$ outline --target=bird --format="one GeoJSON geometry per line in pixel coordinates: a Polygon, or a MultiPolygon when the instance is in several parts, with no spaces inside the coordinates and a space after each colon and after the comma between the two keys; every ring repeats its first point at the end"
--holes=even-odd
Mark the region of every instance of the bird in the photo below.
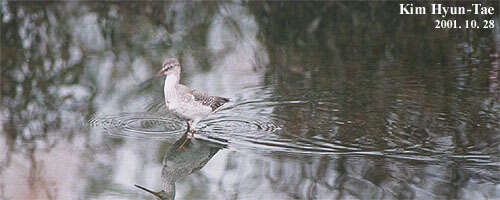
{"type": "Polygon", "coordinates": [[[165,76],[164,87],[164,96],[167,109],[174,114],[185,121],[187,126],[186,133],[191,132],[191,137],[194,137],[194,133],[197,132],[196,127],[199,122],[218,110],[221,106],[230,101],[230,98],[215,96],[210,96],[205,93],[199,91],[180,84],[181,66],[179,62],[176,58],[166,58],[162,65],[162,69],[152,78],[157,78],[165,76]]]}

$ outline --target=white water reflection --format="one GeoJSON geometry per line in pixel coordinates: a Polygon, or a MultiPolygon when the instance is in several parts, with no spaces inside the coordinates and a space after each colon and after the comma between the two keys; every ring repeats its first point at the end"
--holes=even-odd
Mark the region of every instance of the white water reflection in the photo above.
{"type": "MultiPolygon", "coordinates": [[[[414,20],[375,15],[367,17],[357,4],[318,2],[297,7],[275,3],[223,3],[211,2],[189,3],[116,3],[74,2],[46,5],[3,1],[2,6],[2,66],[0,118],[0,199],[139,199],[152,197],[132,186],[138,184],[157,189],[162,189],[162,155],[183,132],[184,123],[165,114],[161,79],[142,88],[137,85],[156,72],[165,57],[175,56],[182,60],[184,84],[211,94],[232,97],[233,101],[201,124],[202,130],[196,137],[226,139],[227,149],[222,149],[201,169],[177,181],[177,199],[349,199],[498,198],[498,122],[499,116],[495,58],[489,51],[493,49],[492,36],[470,32],[463,41],[461,33],[441,33],[422,30],[413,31],[414,20]],[[332,12],[296,12],[318,7],[332,9],[332,12]],[[87,127],[98,118],[101,126],[87,127]],[[126,125],[113,123],[125,119],[126,125]],[[388,20],[395,26],[384,26],[388,20]],[[351,19],[363,23],[351,24],[351,19]],[[426,44],[428,38],[438,38],[426,44]],[[456,47],[464,42],[466,48],[456,47]],[[107,132],[116,127],[115,134],[107,132]],[[306,33],[304,27],[313,27],[306,33]]],[[[363,7],[375,11],[384,10],[390,1],[363,7]]]]}

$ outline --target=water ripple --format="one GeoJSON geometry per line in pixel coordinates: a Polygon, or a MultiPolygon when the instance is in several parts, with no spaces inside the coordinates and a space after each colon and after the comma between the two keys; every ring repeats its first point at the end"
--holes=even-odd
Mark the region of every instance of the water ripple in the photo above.
{"type": "Polygon", "coordinates": [[[184,132],[185,129],[184,122],[178,118],[168,113],[121,113],[114,115],[96,116],[89,121],[90,126],[100,127],[104,129],[106,134],[113,136],[118,136],[134,138],[157,139],[165,139],[173,137],[177,137],[184,132]]]}
{"type": "MultiPolygon", "coordinates": [[[[355,118],[346,118],[339,103],[332,97],[324,97],[316,99],[300,99],[304,96],[310,97],[306,94],[298,94],[297,97],[280,97],[288,100],[281,100],[277,97],[253,98],[250,102],[240,98],[238,102],[231,102],[202,122],[198,125],[199,133],[194,137],[216,139],[213,141],[225,141],[229,148],[238,151],[249,150],[253,152],[279,152],[291,154],[322,155],[353,155],[380,156],[388,158],[428,162],[438,162],[460,160],[464,162],[480,165],[499,166],[494,156],[480,153],[466,153],[460,154],[454,153],[454,147],[451,143],[452,139],[449,135],[439,137],[426,128],[415,128],[412,124],[404,123],[401,118],[402,114],[397,112],[390,112],[385,120],[386,125],[379,128],[367,126],[371,122],[355,118]]],[[[167,139],[180,136],[186,130],[185,122],[173,115],[166,113],[123,113],[115,115],[97,116],[89,122],[92,126],[102,127],[108,135],[114,136],[149,139],[167,139]]],[[[367,110],[366,115],[376,115],[377,111],[367,110]]],[[[436,115],[437,120],[443,115],[436,115]]],[[[399,110],[405,110],[401,108],[393,108],[399,110]]]]}

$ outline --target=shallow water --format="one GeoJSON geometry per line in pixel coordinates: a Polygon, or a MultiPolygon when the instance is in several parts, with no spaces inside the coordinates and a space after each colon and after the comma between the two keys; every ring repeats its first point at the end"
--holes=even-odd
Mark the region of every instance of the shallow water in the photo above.
{"type": "MultiPolygon", "coordinates": [[[[89,2],[45,3],[2,2],[0,145],[0,199],[154,199],[153,195],[134,186],[138,185],[178,199],[500,199],[500,86],[499,69],[500,29],[482,30],[435,30],[431,16],[400,16],[392,12],[396,2],[340,2],[289,3],[277,2],[236,3],[196,2],[109,3],[89,2]],[[156,73],[165,57],[178,57],[183,67],[182,83],[213,95],[228,97],[232,100],[200,124],[193,139],[185,140],[185,122],[167,112],[163,98],[163,80],[144,81],[156,73]]],[[[499,23],[497,14],[483,17],[499,23]]],[[[498,2],[487,2],[498,11],[498,2]]]]}

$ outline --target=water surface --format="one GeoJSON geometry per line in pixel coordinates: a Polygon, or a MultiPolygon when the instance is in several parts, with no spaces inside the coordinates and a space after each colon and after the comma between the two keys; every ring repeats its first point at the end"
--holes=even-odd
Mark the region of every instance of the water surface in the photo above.
{"type": "MultiPolygon", "coordinates": [[[[4,2],[2,6],[1,26],[0,185],[0,199],[154,199],[153,195],[133,186],[140,186],[181,199],[500,199],[499,155],[500,127],[499,28],[486,30],[433,30],[433,16],[398,16],[396,2],[313,2],[309,3],[259,2],[247,3],[183,2],[78,2],[58,3],[4,2]],[[140,84],[158,72],[165,57],[177,57],[183,66],[182,83],[213,95],[229,97],[233,100],[198,125],[199,131],[183,148],[185,123],[166,111],[163,98],[163,81],[159,79],[140,84]]],[[[492,19],[499,25],[498,14],[478,18],[492,19]]],[[[498,1],[484,2],[498,10],[498,1]]]]}

